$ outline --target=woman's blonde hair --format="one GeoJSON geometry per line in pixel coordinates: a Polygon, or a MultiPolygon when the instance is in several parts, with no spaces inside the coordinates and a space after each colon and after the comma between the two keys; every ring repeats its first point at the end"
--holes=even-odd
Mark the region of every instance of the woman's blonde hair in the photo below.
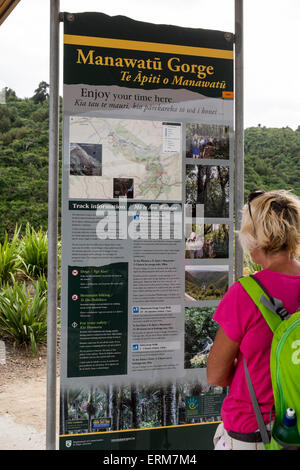
{"type": "Polygon", "coordinates": [[[300,252],[300,200],[289,191],[281,190],[263,193],[250,202],[251,208],[251,214],[249,211],[249,206],[247,203],[243,209],[241,228],[239,232],[239,238],[244,251],[247,253],[258,247],[268,253],[275,253],[284,250],[295,256],[300,252]]]}

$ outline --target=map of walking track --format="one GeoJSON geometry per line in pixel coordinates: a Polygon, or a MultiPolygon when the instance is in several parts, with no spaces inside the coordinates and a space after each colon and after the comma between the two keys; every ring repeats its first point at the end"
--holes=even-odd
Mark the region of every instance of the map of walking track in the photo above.
{"type": "Polygon", "coordinates": [[[182,197],[182,132],[181,125],[177,123],[154,121],[71,116],[69,133],[70,153],[69,198],[101,199],[115,199],[123,196],[134,200],[181,201],[182,197]]]}

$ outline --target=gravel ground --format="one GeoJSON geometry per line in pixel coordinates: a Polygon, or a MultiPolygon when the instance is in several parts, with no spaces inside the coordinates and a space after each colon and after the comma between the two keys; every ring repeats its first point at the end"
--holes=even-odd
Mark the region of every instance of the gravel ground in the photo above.
{"type": "Polygon", "coordinates": [[[0,364],[0,450],[46,450],[46,350],[42,349],[37,357],[32,357],[30,352],[16,350],[11,344],[6,343],[5,348],[6,356],[6,360],[5,364],[0,364]]]}

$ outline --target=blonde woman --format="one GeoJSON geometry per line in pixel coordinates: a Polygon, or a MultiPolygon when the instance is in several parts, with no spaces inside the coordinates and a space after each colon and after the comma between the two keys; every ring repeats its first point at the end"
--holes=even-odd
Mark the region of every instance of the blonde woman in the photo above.
{"type": "MultiPolygon", "coordinates": [[[[209,385],[229,386],[229,393],[222,404],[222,421],[217,430],[214,440],[216,450],[259,450],[264,448],[261,438],[246,381],[243,364],[243,355],[245,358],[264,420],[269,425],[272,418],[273,397],[269,366],[270,360],[270,350],[273,334],[260,312],[239,282],[234,282],[220,303],[214,315],[219,327],[207,364],[207,377],[209,385]]],[[[284,306],[290,314],[298,310],[300,305],[300,263],[296,260],[300,250],[300,200],[289,192],[281,190],[268,192],[256,191],[248,195],[248,202],[244,207],[239,238],[245,252],[250,254],[254,262],[262,266],[263,270],[256,273],[255,277],[264,285],[270,295],[282,300],[284,306]]]]}

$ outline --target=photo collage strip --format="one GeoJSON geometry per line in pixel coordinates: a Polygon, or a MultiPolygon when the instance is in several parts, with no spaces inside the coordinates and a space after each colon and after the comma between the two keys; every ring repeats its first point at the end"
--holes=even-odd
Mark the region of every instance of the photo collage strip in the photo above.
{"type": "Polygon", "coordinates": [[[205,368],[208,356],[214,340],[218,325],[212,318],[221,299],[227,291],[232,279],[232,242],[233,236],[232,209],[233,203],[231,195],[233,194],[232,165],[233,152],[231,143],[232,131],[229,125],[209,124],[192,122],[186,124],[185,159],[185,202],[189,209],[189,217],[185,232],[185,369],[205,368]]]}

